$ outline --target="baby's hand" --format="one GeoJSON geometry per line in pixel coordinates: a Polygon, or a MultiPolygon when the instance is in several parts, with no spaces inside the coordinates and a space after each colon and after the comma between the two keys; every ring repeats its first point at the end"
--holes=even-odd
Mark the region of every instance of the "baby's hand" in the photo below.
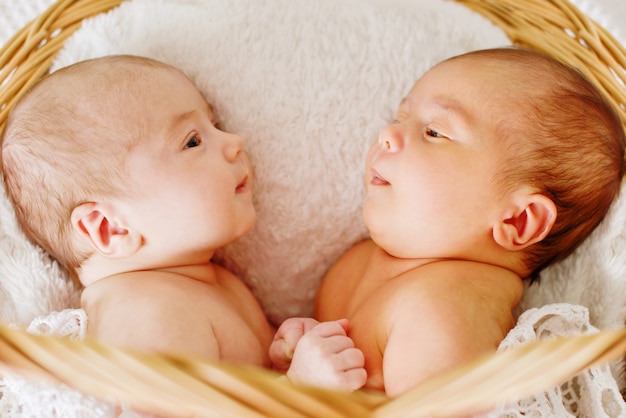
{"type": "Polygon", "coordinates": [[[325,387],[332,389],[353,391],[362,387],[366,382],[367,374],[364,368],[364,357],[362,352],[354,346],[352,339],[347,336],[348,320],[343,319],[335,321],[324,322],[314,326],[311,330],[303,335],[297,343],[287,376],[291,382],[325,387]]]}
{"type": "Polygon", "coordinates": [[[296,346],[301,337],[316,326],[319,322],[312,318],[289,318],[282,323],[276,333],[273,341],[269,349],[269,357],[275,369],[284,372],[288,369],[291,363],[296,346]]]}

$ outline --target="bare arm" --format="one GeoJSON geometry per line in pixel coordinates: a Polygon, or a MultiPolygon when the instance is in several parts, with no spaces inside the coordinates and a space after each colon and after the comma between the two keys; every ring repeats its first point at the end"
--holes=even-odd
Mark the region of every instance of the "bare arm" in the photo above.
{"type": "Polygon", "coordinates": [[[473,266],[463,265],[461,269],[432,269],[427,279],[421,278],[400,291],[388,318],[388,336],[383,358],[383,369],[386,394],[393,396],[401,394],[429,377],[488,352],[496,350],[499,343],[514,324],[514,320],[511,311],[521,296],[521,282],[519,278],[497,272],[491,276],[480,268],[475,273],[470,270],[473,266]]]}
{"type": "Polygon", "coordinates": [[[465,321],[456,322],[449,313],[442,312],[443,306],[430,302],[425,302],[431,306],[408,307],[393,323],[388,332],[388,338],[383,357],[383,378],[386,395],[393,396],[401,394],[430,377],[455,365],[474,355],[475,349],[467,346],[468,342],[475,343],[472,338],[469,324],[463,325],[465,321]]]}

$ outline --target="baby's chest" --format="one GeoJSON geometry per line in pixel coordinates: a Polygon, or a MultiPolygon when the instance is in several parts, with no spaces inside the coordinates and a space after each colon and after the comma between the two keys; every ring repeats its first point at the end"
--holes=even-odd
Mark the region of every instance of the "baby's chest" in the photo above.
{"type": "Polygon", "coordinates": [[[269,336],[259,335],[259,331],[253,328],[239,317],[233,317],[226,320],[223,319],[213,324],[219,348],[220,360],[259,366],[265,366],[268,364],[267,351],[268,349],[266,341],[269,341],[269,336]]]}
{"type": "Polygon", "coordinates": [[[212,294],[199,305],[206,325],[211,327],[218,343],[220,359],[222,360],[262,366],[267,364],[267,350],[273,335],[272,331],[265,320],[262,312],[259,311],[255,305],[246,304],[237,296],[231,297],[222,293],[212,294]]]}
{"type": "Polygon", "coordinates": [[[382,309],[375,309],[372,305],[372,309],[364,309],[356,312],[349,318],[350,322],[350,330],[349,335],[353,339],[355,346],[363,352],[365,359],[365,366],[368,377],[366,385],[367,388],[377,390],[384,390],[383,379],[383,355],[387,338],[384,324],[386,321],[386,311],[382,309]]]}

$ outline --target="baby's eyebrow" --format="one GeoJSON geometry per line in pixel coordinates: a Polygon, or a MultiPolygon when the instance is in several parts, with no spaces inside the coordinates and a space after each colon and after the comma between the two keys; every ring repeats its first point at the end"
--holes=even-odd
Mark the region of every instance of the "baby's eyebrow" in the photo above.
{"type": "Polygon", "coordinates": [[[180,134],[179,130],[181,125],[185,123],[188,120],[192,119],[197,112],[194,110],[181,113],[177,113],[167,120],[166,132],[166,136],[164,138],[166,142],[180,134]]]}
{"type": "Polygon", "coordinates": [[[196,114],[196,110],[192,110],[187,112],[176,114],[170,121],[170,125],[171,129],[175,129],[174,128],[187,120],[191,119],[196,114]]]}
{"type": "MultiPolygon", "coordinates": [[[[472,122],[473,118],[467,108],[463,106],[461,102],[451,97],[445,96],[438,96],[433,98],[430,103],[452,117],[461,121],[466,124],[470,124],[472,122]]],[[[411,105],[410,102],[412,101],[410,95],[405,97],[399,102],[398,111],[411,105]]]]}
{"type": "Polygon", "coordinates": [[[467,124],[471,123],[473,118],[466,108],[459,102],[451,98],[445,97],[447,98],[440,98],[435,100],[435,105],[436,105],[447,113],[451,115],[451,116],[460,120],[467,124]]]}

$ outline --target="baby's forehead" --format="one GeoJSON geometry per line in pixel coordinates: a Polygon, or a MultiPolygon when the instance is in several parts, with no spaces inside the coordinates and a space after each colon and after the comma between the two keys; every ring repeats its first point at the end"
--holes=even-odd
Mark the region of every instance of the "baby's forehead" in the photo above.
{"type": "MultiPolygon", "coordinates": [[[[432,70],[440,72],[437,81],[452,98],[463,97],[466,103],[485,106],[493,111],[512,111],[516,113],[519,108],[531,103],[539,97],[553,88],[553,79],[548,72],[538,72],[544,77],[538,77],[536,72],[523,70],[512,61],[482,57],[467,56],[442,63],[440,67],[432,70]]],[[[427,84],[432,80],[426,79],[427,84]]]]}
{"type": "Polygon", "coordinates": [[[173,83],[173,71],[166,71],[162,68],[124,66],[113,68],[109,71],[100,71],[96,72],[86,71],[60,77],[54,89],[60,100],[73,100],[76,106],[82,106],[86,111],[90,109],[101,117],[121,117],[120,113],[136,117],[141,116],[143,109],[149,104],[162,100],[162,91],[165,84],[173,83]]]}
{"type": "Polygon", "coordinates": [[[67,133],[69,138],[83,135],[88,132],[98,137],[107,136],[125,142],[122,138],[132,137],[131,142],[136,142],[143,136],[142,132],[150,129],[155,123],[168,118],[174,103],[188,104],[189,101],[182,101],[193,87],[193,83],[181,72],[167,65],[146,65],[134,63],[114,62],[110,65],[105,62],[88,62],[63,69],[44,78],[31,91],[16,108],[15,121],[21,120],[29,126],[33,125],[27,120],[39,115],[45,115],[45,119],[53,120],[57,128],[67,133]],[[179,91],[183,95],[178,99],[179,91]]]}
{"type": "Polygon", "coordinates": [[[430,73],[442,73],[446,76],[453,77],[458,81],[476,84],[491,84],[503,82],[508,83],[514,83],[523,81],[529,78],[528,73],[519,70],[515,63],[506,59],[483,56],[466,55],[450,59],[439,64],[432,68],[426,75],[430,73]]]}
{"type": "Polygon", "coordinates": [[[512,71],[509,63],[471,57],[459,57],[437,64],[421,76],[415,83],[408,94],[402,101],[401,106],[424,95],[449,96],[451,100],[458,97],[479,101],[509,97],[511,93],[520,94],[519,87],[526,83],[525,76],[518,71],[512,71]]]}

